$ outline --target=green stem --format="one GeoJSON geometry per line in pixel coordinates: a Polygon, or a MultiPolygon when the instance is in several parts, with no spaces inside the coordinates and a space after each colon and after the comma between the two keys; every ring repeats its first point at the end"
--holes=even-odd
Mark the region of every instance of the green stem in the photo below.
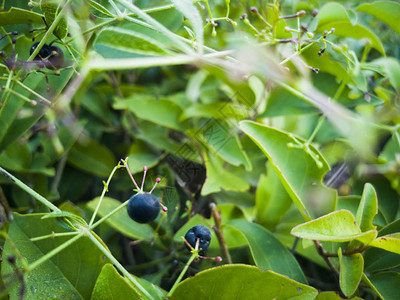
{"type": "Polygon", "coordinates": [[[314,129],[312,133],[306,143],[309,144],[311,144],[316,135],[321,127],[326,117],[324,116],[326,115],[321,115],[319,119],[317,125],[314,129]]]}
{"type": "Polygon", "coordinates": [[[100,206],[105,194],[108,190],[109,185],[112,178],[117,169],[120,167],[119,164],[116,166],[115,166],[110,174],[106,183],[105,184],[103,180],[104,187],[103,190],[96,207],[89,223],[89,226],[90,228],[94,221],[100,206]]]}
{"type": "Polygon", "coordinates": [[[45,102],[50,105],[51,103],[51,101],[50,101],[33,90],[21,82],[21,81],[18,80],[14,82],[16,82],[16,83],[29,92],[45,102]]]}
{"type": "Polygon", "coordinates": [[[89,225],[91,230],[92,230],[103,222],[117,212],[128,204],[129,200],[127,200],[116,208],[107,214],[95,223],[93,225],[89,225]]]}
{"type": "Polygon", "coordinates": [[[40,240],[44,240],[45,239],[58,237],[65,236],[69,236],[78,234],[78,232],[69,232],[55,233],[53,232],[52,234],[41,236],[29,239],[31,240],[29,241],[35,242],[40,240]]]}
{"type": "Polygon", "coordinates": [[[179,276],[175,282],[173,286],[166,296],[166,299],[168,299],[173,293],[180,282],[187,271],[188,268],[195,258],[199,256],[196,254],[192,254],[185,266],[181,272],[179,276]]]}
{"type": "Polygon", "coordinates": [[[147,297],[149,299],[154,299],[138,281],[135,277],[126,270],[118,261],[97,239],[90,231],[87,235],[89,238],[103,253],[117,268],[121,273],[133,283],[135,287],[139,289],[141,293],[147,297]]]}
{"type": "Polygon", "coordinates": [[[18,179],[7,171],[1,167],[0,168],[0,173],[2,174],[9,179],[18,186],[36,199],[40,202],[45,205],[50,209],[54,211],[62,211],[52,203],[39,194],[31,188],[18,179]]]}
{"type": "Polygon", "coordinates": [[[176,35],[163,25],[150,16],[142,10],[133,4],[125,0],[118,0],[118,2],[131,11],[137,15],[137,16],[145,21],[154,27],[167,37],[173,42],[180,47],[182,51],[189,54],[193,54],[194,52],[192,48],[188,46],[179,39],[176,36],[176,35]]]}
{"type": "Polygon", "coordinates": [[[28,271],[31,271],[52,257],[60,252],[67,247],[72,244],[80,238],[86,233],[84,232],[80,232],[74,237],[70,239],[64,243],[57,247],[52,250],[34,262],[28,266],[28,271]]]}
{"type": "Polygon", "coordinates": [[[46,42],[57,26],[60,21],[63,17],[63,13],[66,8],[71,0],[67,0],[65,4],[56,17],[51,25],[48,29],[38,45],[30,56],[27,60],[28,61],[32,61],[36,56],[38,54],[42,47],[46,42]]]}

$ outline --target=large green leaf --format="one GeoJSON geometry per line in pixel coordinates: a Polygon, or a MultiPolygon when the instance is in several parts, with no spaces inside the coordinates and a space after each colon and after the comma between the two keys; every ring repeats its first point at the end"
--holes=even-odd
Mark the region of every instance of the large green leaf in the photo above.
{"type": "Polygon", "coordinates": [[[92,174],[104,177],[107,177],[116,164],[114,156],[110,150],[106,147],[100,144],[96,141],[88,137],[84,137],[82,140],[75,143],[69,152],[68,157],[68,162],[80,169],[92,174]]]}
{"type": "Polygon", "coordinates": [[[400,232],[391,234],[379,237],[374,240],[370,243],[370,247],[371,246],[383,249],[387,251],[393,252],[399,254],[400,254],[400,232]]]}
{"type": "Polygon", "coordinates": [[[398,33],[400,34],[399,16],[400,14],[400,3],[393,1],[378,1],[371,3],[365,3],[359,6],[356,10],[358,11],[367,13],[377,18],[389,26],[398,33]]]}
{"type": "Polygon", "coordinates": [[[239,126],[246,134],[250,136],[253,140],[264,152],[272,164],[286,190],[301,213],[306,220],[310,220],[313,215],[320,215],[332,210],[335,205],[336,197],[336,192],[325,187],[322,183],[322,178],[329,169],[329,166],[319,151],[311,145],[309,147],[311,154],[302,149],[288,146],[297,142],[303,143],[306,141],[289,133],[260,124],[248,121],[242,121],[239,126]],[[319,167],[312,155],[318,156],[319,167]]]}
{"type": "Polygon", "coordinates": [[[42,15],[34,12],[32,11],[21,9],[19,8],[13,7],[8,11],[6,11],[0,12],[0,26],[4,26],[16,24],[42,23],[42,15]]]}
{"type": "MultiPolygon", "coordinates": [[[[34,269],[25,276],[26,289],[25,298],[30,299],[72,298],[79,299],[89,299],[96,280],[104,264],[108,261],[102,252],[95,247],[89,239],[85,237],[81,238],[51,258],[34,269]]],[[[8,234],[8,238],[12,241],[24,259],[29,263],[32,263],[72,237],[62,237],[50,238],[34,242],[30,241],[30,238],[51,234],[53,232],[66,232],[54,219],[40,219],[45,215],[41,214],[36,214],[24,215],[14,214],[14,219],[11,223],[8,234]]],[[[9,242],[6,242],[3,253],[2,276],[13,273],[13,268],[6,258],[10,255],[16,255],[14,248],[9,242]]],[[[12,299],[18,299],[19,287],[19,283],[12,286],[10,293],[12,299]]],[[[21,266],[21,261],[17,259],[18,266],[21,266]]]]}
{"type": "MultiPolygon", "coordinates": [[[[149,239],[153,237],[153,231],[152,227],[148,224],[140,224],[132,220],[127,213],[126,207],[121,209],[110,217],[105,221],[112,227],[126,236],[135,239],[149,239]]],[[[107,197],[104,197],[102,202],[98,211],[98,216],[102,217],[109,213],[115,209],[123,203],[115,199],[107,197]]],[[[86,205],[92,212],[96,208],[99,198],[96,198],[86,204],[86,205]]]]}
{"type": "Polygon", "coordinates": [[[378,202],[376,192],[374,188],[370,183],[365,184],[364,189],[359,206],[357,211],[356,218],[357,224],[359,224],[361,231],[364,232],[376,229],[376,227],[372,223],[375,216],[378,212],[378,202]]]}
{"type": "Polygon", "coordinates": [[[194,39],[196,41],[197,45],[196,45],[199,52],[203,51],[204,36],[203,27],[203,21],[201,16],[194,2],[190,0],[174,0],[172,1],[174,4],[176,9],[180,11],[188,20],[191,24],[195,34],[194,39]]]}
{"type": "Polygon", "coordinates": [[[242,233],[247,240],[254,260],[257,266],[264,270],[268,269],[280,274],[284,275],[299,282],[308,283],[298,263],[294,257],[279,241],[271,232],[259,225],[243,220],[233,220],[227,223],[228,225],[233,227],[242,233]]]}
{"type": "Polygon", "coordinates": [[[221,189],[235,191],[244,191],[248,190],[250,186],[244,179],[237,176],[231,173],[224,169],[223,165],[223,161],[217,156],[211,152],[207,155],[205,165],[206,163],[207,176],[206,180],[203,186],[201,191],[202,195],[206,195],[217,192],[221,191],[221,189]]]}
{"type": "Polygon", "coordinates": [[[378,36],[377,36],[365,26],[357,24],[358,25],[354,25],[349,22],[345,21],[346,22],[334,22],[322,25],[318,27],[318,32],[323,32],[326,30],[330,30],[331,28],[335,28],[334,34],[338,36],[347,37],[351,37],[357,39],[368,39],[370,42],[372,47],[379,51],[383,55],[385,55],[385,51],[381,42],[378,36]]]}
{"type": "Polygon", "coordinates": [[[252,169],[251,163],[245,151],[243,151],[238,135],[230,132],[230,128],[227,123],[216,120],[213,120],[203,128],[194,133],[194,138],[200,141],[212,151],[226,161],[233,165],[237,166],[241,165],[245,166],[246,170],[249,171],[252,169]]]}
{"type": "Polygon", "coordinates": [[[99,53],[106,58],[116,58],[114,57],[122,58],[149,55],[154,55],[167,54],[165,47],[158,41],[137,31],[130,30],[116,27],[107,27],[101,31],[94,42],[94,46],[98,53],[99,53]]]}
{"type": "Polygon", "coordinates": [[[318,26],[321,27],[327,24],[344,21],[345,22],[350,22],[349,14],[348,13],[344,7],[340,3],[334,2],[329,2],[325,4],[320,8],[317,16],[318,20],[318,26]]]}
{"type": "Polygon", "coordinates": [[[339,210],[316,219],[299,225],[292,229],[291,234],[301,238],[307,239],[327,241],[344,242],[346,241],[357,240],[365,244],[369,243],[371,241],[376,237],[377,231],[373,230],[362,233],[360,228],[356,222],[354,215],[349,210],[339,210]]]}
{"type": "Polygon", "coordinates": [[[140,96],[136,94],[131,97],[123,100],[117,100],[113,107],[116,109],[128,109],[138,117],[142,119],[147,120],[166,127],[179,130],[185,130],[187,126],[186,122],[181,122],[179,119],[183,111],[181,107],[171,101],[167,99],[158,99],[158,100],[153,97],[146,95],[140,96]]]}
{"type": "Polygon", "coordinates": [[[338,253],[339,257],[340,271],[340,281],[339,279],[341,289],[345,296],[349,296],[353,295],[357,289],[362,277],[363,272],[364,264],[363,256],[359,253],[354,254],[349,256],[343,255],[340,247],[338,253]]]}
{"type": "Polygon", "coordinates": [[[388,78],[391,84],[397,91],[400,90],[400,64],[399,60],[392,57],[382,57],[377,59],[370,62],[365,62],[361,64],[361,67],[367,70],[372,70],[388,78]]]}
{"type": "Polygon", "coordinates": [[[180,283],[170,298],[171,300],[184,299],[188,300],[203,299],[218,299],[222,300],[241,299],[295,299],[310,300],[315,298],[318,292],[312,287],[299,283],[279,274],[269,271],[262,271],[257,267],[245,265],[226,265],[220,267],[212,268],[201,272],[192,277],[187,279],[180,283]]]}
{"type": "Polygon", "coordinates": [[[256,196],[256,202],[255,211],[257,222],[268,227],[273,227],[277,225],[282,217],[289,209],[292,204],[290,197],[286,191],[279,178],[273,168],[272,164],[268,163],[267,166],[267,175],[261,174],[260,179],[258,183],[255,198],[256,196]]]}
{"type": "Polygon", "coordinates": [[[130,283],[125,278],[120,275],[114,267],[110,264],[104,265],[100,274],[98,277],[91,296],[91,299],[95,300],[126,299],[141,299],[141,297],[130,283]]]}
{"type": "Polygon", "coordinates": [[[377,273],[372,275],[368,278],[373,285],[378,291],[382,299],[387,300],[397,300],[399,295],[398,291],[400,284],[400,273],[396,272],[383,272],[377,273]]]}
{"type": "MultiPolygon", "coordinates": [[[[345,298],[340,297],[337,292],[322,292],[318,294],[318,296],[314,299],[317,300],[340,300],[345,298]]],[[[357,297],[353,297],[351,298],[346,298],[344,299],[353,300],[362,300],[362,298],[357,297]]]]}

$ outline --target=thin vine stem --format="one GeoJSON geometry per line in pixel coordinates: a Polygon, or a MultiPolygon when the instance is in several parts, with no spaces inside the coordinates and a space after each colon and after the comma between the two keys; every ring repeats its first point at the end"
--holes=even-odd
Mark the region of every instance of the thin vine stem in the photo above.
{"type": "Polygon", "coordinates": [[[7,171],[0,166],[0,173],[9,179],[14,183],[33,197],[40,202],[45,205],[51,210],[59,212],[61,211],[59,208],[42,196],[35,191],[17,178],[7,171]]]}
{"type": "Polygon", "coordinates": [[[123,275],[133,283],[135,287],[139,289],[141,293],[147,297],[149,299],[153,299],[153,298],[147,291],[138,281],[135,277],[126,270],[119,262],[98,240],[91,232],[88,232],[87,235],[88,237],[99,249],[116,267],[123,275]]]}

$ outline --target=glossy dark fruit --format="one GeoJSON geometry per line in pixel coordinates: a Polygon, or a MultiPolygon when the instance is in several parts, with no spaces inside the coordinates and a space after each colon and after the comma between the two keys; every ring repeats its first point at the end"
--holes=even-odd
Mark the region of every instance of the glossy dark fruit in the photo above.
{"type": "MultiPolygon", "coordinates": [[[[59,47],[46,44],[44,44],[37,55],[35,56],[34,61],[39,61],[43,62],[44,66],[49,69],[55,70],[60,68],[63,66],[64,62],[64,56],[63,52],[59,47]]],[[[31,55],[39,44],[39,42],[35,43],[35,45],[34,43],[30,49],[30,55],[31,55]]]]}
{"type": "Polygon", "coordinates": [[[146,193],[141,194],[136,194],[131,197],[127,205],[127,211],[130,218],[139,223],[147,223],[151,222],[156,219],[160,211],[160,204],[158,198],[152,194],[146,193]]]}
{"type": "MultiPolygon", "coordinates": [[[[209,229],[206,227],[202,225],[197,225],[188,230],[188,231],[185,236],[186,241],[187,241],[194,249],[196,244],[196,240],[199,239],[199,250],[201,247],[201,251],[198,253],[203,256],[206,252],[209,246],[211,238],[211,234],[209,229]]],[[[186,244],[186,248],[187,247],[189,251],[190,249],[186,244]]]]}

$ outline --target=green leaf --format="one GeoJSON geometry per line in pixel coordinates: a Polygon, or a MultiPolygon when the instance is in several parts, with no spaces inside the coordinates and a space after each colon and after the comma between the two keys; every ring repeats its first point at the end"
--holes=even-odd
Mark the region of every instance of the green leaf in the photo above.
{"type": "Polygon", "coordinates": [[[396,272],[382,272],[380,273],[374,274],[369,277],[369,280],[378,291],[383,300],[397,300],[398,298],[398,289],[400,285],[400,273],[396,272]]]}
{"type": "Polygon", "coordinates": [[[139,32],[117,27],[107,27],[100,32],[94,42],[94,46],[97,52],[106,58],[123,58],[139,56],[165,55],[167,52],[164,45],[154,39],[139,32]]]}
{"type": "Polygon", "coordinates": [[[316,219],[299,225],[292,229],[291,234],[301,238],[307,239],[327,241],[343,242],[347,241],[356,240],[366,244],[375,238],[377,233],[375,229],[364,233],[362,233],[356,222],[354,215],[349,210],[339,210],[316,219]]]}
{"type": "Polygon", "coordinates": [[[350,22],[350,19],[348,13],[344,7],[340,4],[335,2],[329,2],[325,4],[320,8],[317,16],[318,20],[318,26],[321,27],[327,24],[329,24],[335,22],[350,22]]]}
{"type": "Polygon", "coordinates": [[[223,165],[223,161],[213,153],[211,152],[207,154],[203,154],[206,156],[206,167],[207,177],[205,182],[202,188],[201,195],[207,195],[213,193],[218,192],[222,189],[234,191],[244,191],[248,190],[250,186],[246,181],[239,177],[225,170],[223,165]]]}
{"type": "Polygon", "coordinates": [[[275,272],[286,276],[299,282],[308,283],[298,263],[294,257],[274,236],[271,232],[259,225],[243,220],[233,220],[227,223],[228,225],[233,227],[242,233],[246,238],[254,260],[257,266],[264,270],[269,269],[275,272]]]}
{"type": "Polygon", "coordinates": [[[179,118],[183,111],[181,107],[167,99],[160,99],[158,100],[153,97],[146,95],[139,95],[135,94],[135,95],[129,98],[123,100],[117,100],[113,106],[116,109],[128,109],[138,117],[142,119],[147,120],[166,127],[174,129],[184,131],[187,127],[187,122],[181,122],[179,118]]]}
{"type": "MultiPolygon", "coordinates": [[[[340,300],[345,298],[340,297],[337,292],[320,292],[316,298],[314,299],[317,300],[340,300]]],[[[347,298],[347,297],[344,299],[351,300],[362,300],[362,298],[357,297],[347,298]]]]}
{"type": "Polygon", "coordinates": [[[400,62],[396,59],[392,57],[382,57],[377,59],[370,62],[366,62],[361,64],[362,69],[371,70],[380,74],[386,77],[390,80],[391,85],[398,91],[400,90],[400,62]]]}
{"type": "Polygon", "coordinates": [[[356,24],[358,25],[353,25],[349,22],[332,22],[318,27],[317,32],[321,33],[328,29],[328,32],[331,28],[335,28],[334,35],[338,36],[347,37],[351,37],[357,39],[368,39],[372,47],[379,51],[383,55],[385,55],[385,51],[381,42],[378,36],[367,28],[362,25],[356,24]]]}
{"type": "MultiPolygon", "coordinates": [[[[105,222],[113,228],[128,237],[135,239],[149,239],[153,237],[153,231],[152,227],[148,224],[140,224],[132,220],[127,213],[126,208],[123,208],[117,212],[107,219],[105,222]]],[[[102,202],[98,211],[98,216],[102,217],[109,213],[118,207],[122,203],[115,199],[107,197],[104,197],[102,202]]],[[[86,207],[92,211],[94,211],[97,205],[99,198],[97,197],[91,201],[86,204],[86,207]]]]}
{"type": "MultiPolygon", "coordinates": [[[[92,242],[86,237],[81,238],[51,258],[34,269],[25,275],[25,281],[26,285],[24,297],[27,299],[44,299],[61,298],[89,299],[98,276],[104,264],[108,261],[103,254],[98,248],[94,247],[92,242]]],[[[13,214],[14,218],[10,225],[8,237],[14,244],[13,246],[7,241],[5,244],[3,253],[2,276],[9,274],[14,272],[14,267],[5,259],[10,255],[16,255],[14,246],[28,263],[32,263],[58,246],[70,239],[72,237],[60,237],[50,238],[34,242],[30,241],[30,238],[51,234],[53,232],[65,232],[54,219],[42,219],[43,214],[33,214],[25,215],[13,214]]],[[[20,284],[14,284],[10,290],[11,299],[18,299],[20,284]]],[[[17,265],[21,268],[21,262],[17,255],[17,265]]]]}
{"type": "Polygon", "coordinates": [[[216,120],[212,120],[206,124],[203,128],[194,133],[194,138],[201,142],[212,151],[219,156],[224,160],[229,163],[235,166],[244,165],[247,171],[251,171],[252,167],[251,163],[245,151],[243,151],[242,146],[237,135],[237,134],[230,132],[231,130],[229,126],[224,122],[216,120]]]}
{"type": "Polygon", "coordinates": [[[96,141],[88,137],[84,137],[81,141],[77,141],[70,150],[68,157],[68,162],[78,168],[87,172],[98,176],[107,177],[116,164],[114,156],[112,152],[106,147],[100,144],[96,141]]]}
{"type": "Polygon", "coordinates": [[[234,120],[247,118],[248,114],[247,110],[243,106],[228,102],[224,102],[221,101],[207,104],[195,104],[188,107],[183,113],[180,120],[185,120],[189,118],[198,117],[203,117],[219,119],[225,120],[228,119],[234,119],[234,120]]]}
{"type": "Polygon", "coordinates": [[[136,140],[131,146],[128,153],[128,165],[133,175],[140,172],[143,172],[143,167],[146,166],[150,169],[156,165],[160,161],[160,156],[154,154],[152,149],[144,142],[140,140],[136,140]]]}
{"type": "Polygon", "coordinates": [[[100,274],[98,277],[91,296],[91,299],[95,300],[128,299],[141,299],[141,297],[127,279],[121,276],[114,267],[110,264],[104,265],[100,274]]]}
{"type": "Polygon", "coordinates": [[[269,271],[262,271],[257,266],[239,265],[227,265],[206,270],[199,273],[192,277],[187,279],[180,283],[170,298],[170,300],[183,299],[219,299],[223,300],[238,299],[295,299],[310,300],[315,298],[317,294],[317,290],[309,286],[299,283],[279,274],[269,271]]]}
{"type": "Polygon", "coordinates": [[[42,15],[31,11],[14,7],[10,7],[12,8],[8,11],[6,11],[0,12],[0,26],[4,26],[18,24],[40,23],[42,23],[42,15]]]}
{"type": "Polygon", "coordinates": [[[390,234],[380,237],[379,237],[372,241],[369,245],[375,247],[383,249],[387,251],[393,252],[399,254],[400,254],[400,232],[396,233],[390,234]]]}
{"type": "Polygon", "coordinates": [[[376,227],[372,224],[374,218],[378,212],[378,202],[376,192],[374,188],[371,184],[367,183],[366,182],[359,206],[357,211],[356,218],[357,224],[359,224],[361,231],[364,232],[376,229],[376,227]]]}
{"type": "Polygon", "coordinates": [[[400,13],[400,3],[393,1],[377,1],[372,3],[365,3],[357,7],[356,11],[364,12],[369,14],[377,18],[389,26],[400,35],[400,26],[398,20],[400,13]]]}
{"type": "Polygon", "coordinates": [[[89,0],[88,4],[99,12],[109,17],[115,17],[112,13],[103,6],[102,5],[98,3],[93,0],[89,0]]]}
{"type": "Polygon", "coordinates": [[[203,23],[202,18],[195,4],[192,0],[173,0],[172,2],[177,10],[179,10],[188,20],[190,22],[195,33],[195,40],[197,44],[196,46],[200,53],[201,51],[202,53],[204,40],[203,23]]]}
{"type": "Polygon", "coordinates": [[[268,227],[273,227],[277,225],[282,217],[289,209],[292,204],[289,194],[287,193],[278,176],[274,170],[272,164],[268,163],[267,166],[267,175],[261,174],[260,179],[258,183],[255,197],[256,201],[255,211],[257,222],[268,227]]]}
{"type": "Polygon", "coordinates": [[[81,224],[82,225],[87,225],[86,221],[81,217],[73,213],[66,211],[55,211],[44,215],[42,218],[42,219],[55,218],[66,218],[71,219],[81,224]]]}
{"type": "Polygon", "coordinates": [[[296,140],[305,143],[303,139],[296,137],[289,133],[249,121],[241,121],[240,127],[264,152],[272,164],[286,190],[301,213],[306,220],[310,220],[313,214],[320,214],[326,210],[331,211],[336,202],[336,192],[325,187],[322,183],[322,179],[324,175],[330,168],[322,155],[316,148],[310,145],[310,150],[314,156],[318,156],[318,161],[322,167],[318,166],[316,160],[308,153],[303,149],[289,147],[290,144],[294,144],[296,140]],[[319,203],[318,208],[315,204],[315,201],[319,203]],[[316,211],[310,211],[313,207],[316,211]]]}
{"type": "Polygon", "coordinates": [[[363,256],[359,253],[354,254],[349,256],[343,255],[340,247],[337,255],[339,255],[340,273],[340,277],[339,284],[340,282],[340,287],[344,295],[349,296],[353,295],[357,289],[362,277],[363,272],[364,264],[363,256]]]}
{"type": "MultiPolygon", "coordinates": [[[[61,5],[55,3],[50,0],[41,0],[40,3],[40,7],[44,14],[44,17],[48,26],[50,27],[59,13],[62,8],[61,5]]],[[[63,16],[52,33],[60,39],[61,39],[65,38],[68,33],[68,26],[67,19],[63,16]]]]}

